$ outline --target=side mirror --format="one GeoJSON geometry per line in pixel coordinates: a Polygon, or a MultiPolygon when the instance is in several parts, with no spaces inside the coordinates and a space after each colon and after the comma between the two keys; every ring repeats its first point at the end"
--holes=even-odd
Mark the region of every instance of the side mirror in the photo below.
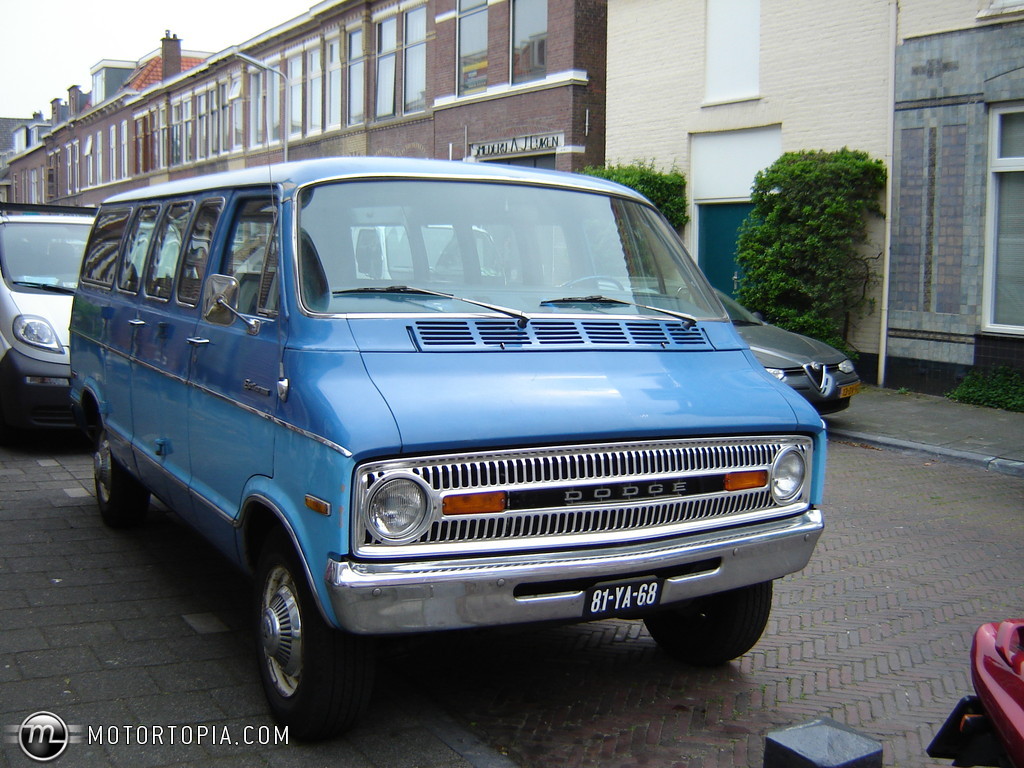
{"type": "Polygon", "coordinates": [[[227,326],[237,319],[244,323],[250,336],[258,334],[261,324],[259,320],[242,315],[237,309],[239,286],[237,279],[227,275],[214,274],[209,276],[205,284],[202,301],[202,315],[208,321],[215,324],[227,326]]]}

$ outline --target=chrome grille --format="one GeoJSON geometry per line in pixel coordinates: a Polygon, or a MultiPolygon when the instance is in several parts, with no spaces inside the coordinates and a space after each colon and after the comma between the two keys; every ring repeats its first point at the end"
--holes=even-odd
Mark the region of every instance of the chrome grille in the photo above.
{"type": "Polygon", "coordinates": [[[361,510],[373,485],[396,474],[418,477],[435,498],[433,520],[416,540],[395,546],[376,538],[368,525],[361,526],[354,543],[359,554],[366,556],[411,556],[591,545],[607,542],[685,534],[690,531],[786,515],[807,508],[806,497],[786,506],[777,505],[768,486],[738,491],[691,492],[684,495],[569,504],[564,502],[487,514],[445,516],[439,513],[444,496],[473,492],[503,491],[511,496],[524,491],[553,491],[553,497],[569,489],[596,489],[610,484],[718,477],[729,472],[770,469],[780,450],[795,445],[806,453],[810,471],[811,440],[795,436],[771,436],[557,447],[429,457],[368,463],[360,469],[358,506],[361,510]]]}

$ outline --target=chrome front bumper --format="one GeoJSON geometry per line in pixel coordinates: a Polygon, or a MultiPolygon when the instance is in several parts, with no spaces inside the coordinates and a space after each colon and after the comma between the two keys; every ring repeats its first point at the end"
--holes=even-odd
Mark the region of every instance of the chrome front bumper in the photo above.
{"type": "Polygon", "coordinates": [[[396,563],[329,561],[325,577],[330,600],[340,626],[357,634],[394,634],[583,618],[586,590],[575,585],[565,591],[531,593],[530,584],[571,581],[602,582],[705,562],[706,568],[664,580],[661,605],[774,579],[801,570],[807,563],[824,526],[821,511],[812,509],[798,516],[754,525],[696,534],[668,541],[636,543],[596,550],[396,563]]]}

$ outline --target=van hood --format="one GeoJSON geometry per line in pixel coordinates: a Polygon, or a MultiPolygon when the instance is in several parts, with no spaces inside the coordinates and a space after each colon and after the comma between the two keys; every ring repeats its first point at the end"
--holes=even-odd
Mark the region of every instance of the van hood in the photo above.
{"type": "Polygon", "coordinates": [[[517,446],[609,440],[794,431],[818,432],[822,421],[799,396],[770,377],[747,350],[699,352],[607,351],[523,353],[514,351],[487,353],[457,352],[434,353],[364,352],[362,356],[367,373],[394,417],[405,453],[495,446],[517,446]]]}

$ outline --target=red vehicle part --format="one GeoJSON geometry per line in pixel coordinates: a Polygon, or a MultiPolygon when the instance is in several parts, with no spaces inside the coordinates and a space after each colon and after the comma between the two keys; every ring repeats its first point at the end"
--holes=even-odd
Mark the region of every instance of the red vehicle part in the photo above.
{"type": "Polygon", "coordinates": [[[972,677],[974,686],[983,708],[1015,768],[1024,768],[1024,618],[982,625],[976,632],[972,648],[972,677]]]}
{"type": "Polygon", "coordinates": [[[959,702],[935,737],[927,751],[930,757],[952,759],[954,766],[991,766],[995,768],[1024,768],[1024,618],[982,625],[975,633],[971,654],[972,679],[976,695],[966,697],[959,702]]]}

